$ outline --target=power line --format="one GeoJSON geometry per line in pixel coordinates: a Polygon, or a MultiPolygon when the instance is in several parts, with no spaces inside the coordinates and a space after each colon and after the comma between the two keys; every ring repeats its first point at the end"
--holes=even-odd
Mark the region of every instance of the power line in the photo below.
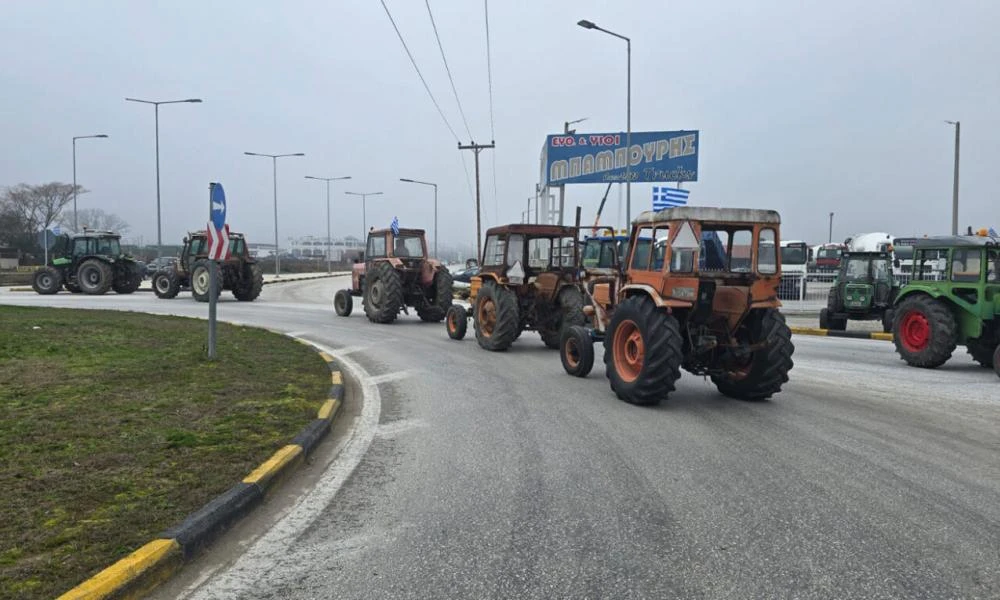
{"type": "Polygon", "coordinates": [[[445,116],[441,108],[432,93],[413,56],[405,42],[398,27],[391,14],[384,0],[380,1],[403,47],[422,83],[431,100],[448,129],[454,137],[456,141],[460,141],[456,133],[445,116]]]}
{"type": "Polygon", "coordinates": [[[428,0],[424,0],[426,5],[432,26],[446,71],[461,117],[466,128],[469,139],[473,138],[470,127],[463,109],[445,54],[433,16],[428,0]]]}

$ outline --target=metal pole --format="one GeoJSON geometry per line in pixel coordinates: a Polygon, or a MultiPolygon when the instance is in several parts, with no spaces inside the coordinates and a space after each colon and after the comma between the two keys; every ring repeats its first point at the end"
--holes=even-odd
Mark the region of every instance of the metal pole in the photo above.
{"type": "Polygon", "coordinates": [[[161,217],[161,201],[160,178],[159,144],[158,129],[158,113],[159,103],[154,103],[155,134],[156,178],[157,206],[157,257],[162,257],[162,240],[161,217]]]}
{"type": "MultiPolygon", "coordinates": [[[[209,360],[214,360],[216,357],[216,335],[217,301],[218,287],[219,283],[216,274],[215,261],[209,261],[212,266],[209,271],[209,304],[208,333],[208,347],[207,351],[209,360]]],[[[209,188],[209,218],[208,227],[212,227],[211,221],[212,215],[212,204],[211,200],[214,183],[210,183],[209,188]]],[[[212,235],[210,231],[206,231],[207,235],[212,235]]]]}
{"type": "Polygon", "coordinates": [[[959,166],[960,144],[960,122],[956,120],[955,125],[954,169],[953,184],[952,228],[952,235],[958,235],[958,213],[959,191],[959,166]]]}
{"type": "Polygon", "coordinates": [[[331,233],[330,210],[330,180],[326,179],[326,206],[327,212],[326,216],[327,224],[327,240],[325,253],[326,253],[328,271],[328,275],[332,273],[331,256],[331,233]]]}
{"type": "Polygon", "coordinates": [[[74,228],[74,233],[78,232],[77,201],[77,180],[76,157],[76,139],[74,136],[73,140],[73,202],[74,228]]]}
{"type": "Polygon", "coordinates": [[[273,169],[273,183],[274,205],[274,224],[275,246],[275,276],[276,278],[280,277],[280,253],[279,248],[278,225],[277,198],[276,169],[276,157],[272,157],[273,169]]]}
{"type": "Polygon", "coordinates": [[[626,144],[627,148],[626,157],[626,216],[629,223],[631,222],[631,180],[630,176],[631,154],[631,41],[627,37],[627,125],[626,144]]]}
{"type": "Polygon", "coordinates": [[[832,243],[832,228],[833,224],[834,212],[830,212],[829,215],[829,226],[828,243],[832,243]]]}
{"type": "Polygon", "coordinates": [[[438,254],[438,187],[436,183],[434,185],[434,258],[437,259],[439,255],[438,254]]]}
{"type": "Polygon", "coordinates": [[[362,194],[363,202],[363,231],[362,240],[366,245],[367,237],[366,212],[366,200],[367,194],[362,194]]]}
{"type": "MultiPolygon", "coordinates": [[[[480,198],[480,179],[479,156],[480,151],[477,147],[474,151],[475,159],[476,194],[476,205],[477,227],[477,246],[482,252],[481,231],[480,198]]],[[[482,259],[480,259],[480,264],[482,264],[482,259]]]]}

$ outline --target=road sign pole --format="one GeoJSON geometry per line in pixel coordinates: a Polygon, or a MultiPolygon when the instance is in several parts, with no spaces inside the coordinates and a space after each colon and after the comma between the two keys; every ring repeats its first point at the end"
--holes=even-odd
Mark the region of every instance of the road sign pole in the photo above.
{"type": "MultiPolygon", "coordinates": [[[[207,351],[209,360],[216,360],[216,323],[217,311],[216,302],[217,290],[216,269],[212,267],[209,271],[210,275],[209,288],[208,343],[207,351]]],[[[214,212],[213,205],[215,183],[210,183],[209,190],[209,219],[206,232],[210,240],[213,236],[212,232],[214,212]]],[[[209,260],[214,263],[210,253],[209,260]]]]}

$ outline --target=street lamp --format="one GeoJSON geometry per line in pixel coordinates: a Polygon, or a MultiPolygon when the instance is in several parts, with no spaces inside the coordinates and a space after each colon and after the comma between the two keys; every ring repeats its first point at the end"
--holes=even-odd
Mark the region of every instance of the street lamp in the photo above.
{"type": "Polygon", "coordinates": [[[432,183],[409,179],[405,178],[401,178],[399,181],[432,186],[434,187],[434,257],[438,259],[438,252],[437,248],[438,238],[438,221],[437,198],[437,193],[438,187],[436,183],[432,183]]]}
{"type": "Polygon", "coordinates": [[[249,152],[244,152],[245,155],[251,156],[268,157],[272,159],[273,171],[274,207],[274,225],[275,247],[275,278],[280,277],[280,257],[278,231],[277,196],[276,169],[276,164],[277,158],[286,157],[298,157],[305,156],[305,153],[274,154],[269,154],[249,152]]]}
{"type": "Polygon", "coordinates": [[[960,122],[947,120],[944,122],[955,126],[954,159],[953,192],[952,221],[952,235],[958,235],[958,209],[959,187],[959,160],[960,138],[960,122]]]}
{"type": "Polygon", "coordinates": [[[202,99],[192,98],[179,100],[163,101],[153,101],[131,98],[124,98],[128,101],[154,105],[155,126],[156,167],[157,207],[157,255],[159,258],[162,254],[161,206],[160,189],[159,154],[158,119],[158,109],[161,104],[188,103],[202,103],[202,99]]]}
{"type": "Polygon", "coordinates": [[[108,138],[109,136],[105,134],[94,134],[96,135],[76,136],[72,138],[73,154],[73,199],[74,233],[78,232],[77,205],[77,189],[76,166],[76,141],[79,139],[102,138],[108,138]]]}
{"type": "Polygon", "coordinates": [[[345,195],[361,196],[363,201],[363,228],[364,232],[362,238],[362,243],[365,244],[367,236],[366,213],[366,198],[369,196],[382,195],[382,192],[366,193],[361,193],[346,191],[345,195]]]}
{"type": "Polygon", "coordinates": [[[626,145],[627,149],[626,154],[626,219],[630,224],[631,216],[630,210],[631,186],[630,176],[631,156],[631,44],[630,38],[624,36],[600,27],[588,20],[580,20],[577,24],[583,28],[597,30],[626,41],[627,45],[627,122],[626,145]]]}
{"type": "Polygon", "coordinates": [[[327,260],[328,274],[332,274],[331,257],[331,244],[330,217],[330,181],[351,179],[350,176],[328,178],[309,176],[307,174],[306,179],[318,180],[326,182],[326,219],[327,231],[326,256],[327,260]]]}

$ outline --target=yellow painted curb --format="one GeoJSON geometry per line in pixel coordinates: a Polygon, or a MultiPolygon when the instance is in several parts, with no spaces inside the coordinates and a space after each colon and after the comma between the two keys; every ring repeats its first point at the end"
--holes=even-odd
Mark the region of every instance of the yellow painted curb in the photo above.
{"type": "Polygon", "coordinates": [[[181,548],[177,541],[172,539],[158,539],[148,543],[129,555],[62,595],[58,600],[93,600],[106,598],[113,594],[119,595],[125,587],[156,568],[167,568],[156,574],[155,581],[145,582],[137,590],[132,590],[123,597],[138,597],[169,576],[181,561],[181,548]]]}
{"type": "Polygon", "coordinates": [[[8,289],[10,290],[8,291],[15,292],[34,292],[33,288],[27,287],[28,288],[22,287],[12,287],[8,289]]]}
{"type": "Polygon", "coordinates": [[[328,420],[335,414],[340,402],[335,399],[328,399],[318,411],[317,419],[328,420]]]}
{"type": "Polygon", "coordinates": [[[260,465],[243,480],[243,483],[252,484],[257,484],[264,487],[287,465],[298,459],[302,452],[302,447],[296,444],[292,444],[286,446],[279,450],[269,459],[260,465]]]}
{"type": "Polygon", "coordinates": [[[340,371],[332,371],[331,376],[332,384],[337,385],[343,385],[343,380],[342,375],[340,371]]]}
{"type": "Polygon", "coordinates": [[[791,332],[795,334],[806,335],[827,336],[828,331],[824,329],[805,327],[790,327],[791,332]]]}
{"type": "Polygon", "coordinates": [[[886,341],[893,341],[894,337],[892,333],[874,332],[870,334],[872,339],[886,341]]]}
{"type": "Polygon", "coordinates": [[[334,358],[326,352],[320,351],[319,354],[320,356],[325,362],[330,363],[334,362],[334,358]]]}

